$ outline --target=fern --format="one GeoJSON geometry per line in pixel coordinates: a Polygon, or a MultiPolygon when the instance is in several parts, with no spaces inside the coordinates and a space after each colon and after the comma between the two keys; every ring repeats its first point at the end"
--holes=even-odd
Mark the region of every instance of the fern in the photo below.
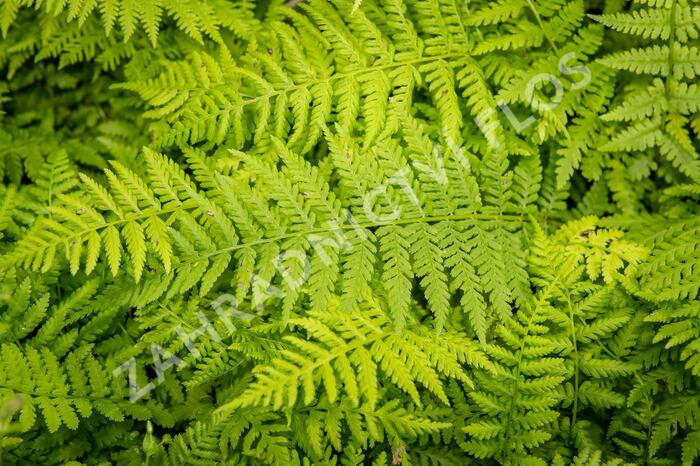
{"type": "Polygon", "coordinates": [[[662,231],[658,238],[655,238],[656,246],[654,253],[641,272],[643,277],[640,285],[645,288],[642,295],[656,300],[694,298],[698,296],[698,289],[697,274],[693,271],[697,266],[697,234],[695,230],[697,222],[693,219],[688,221],[679,222],[662,231]],[[666,273],[669,278],[663,279],[661,273],[666,273]],[[665,279],[667,289],[661,290],[665,279]]]}
{"type": "Polygon", "coordinates": [[[485,357],[479,354],[478,349],[469,347],[469,340],[463,340],[459,334],[444,334],[445,346],[431,350],[425,347],[431,336],[409,333],[394,336],[384,328],[390,323],[371,300],[366,310],[354,317],[347,316],[340,310],[331,308],[323,314],[310,314],[308,318],[290,319],[289,326],[302,328],[320,342],[315,344],[292,335],[286,338],[293,349],[283,351],[280,358],[272,361],[270,366],[256,370],[256,383],[233,402],[222,409],[260,405],[272,406],[276,409],[295,405],[298,397],[306,405],[312,404],[316,397],[315,376],[321,379],[329,402],[334,403],[339,396],[339,386],[343,386],[344,396],[356,405],[362,402],[372,409],[377,403],[379,386],[378,369],[393,384],[410,396],[416,404],[421,404],[416,382],[444,402],[449,402],[439,376],[456,378],[467,384],[473,384],[461,367],[461,363],[467,362],[478,367],[487,365],[485,357]],[[333,332],[350,335],[364,335],[360,340],[345,340],[333,332]],[[303,399],[295,385],[300,383],[303,388],[303,399]]]}
{"type": "Polygon", "coordinates": [[[635,366],[600,356],[598,347],[589,348],[584,345],[622,327],[612,316],[599,317],[595,323],[599,328],[588,327],[581,320],[587,303],[599,297],[594,295],[584,301],[579,309],[573,308],[575,290],[569,289],[576,285],[583,286],[583,290],[590,291],[593,285],[580,282],[584,271],[592,280],[600,276],[605,283],[613,283],[624,260],[635,266],[643,257],[643,250],[615,244],[615,232],[598,231],[594,233],[595,219],[588,218],[562,228],[559,238],[549,239],[538,229],[533,247],[536,282],[541,289],[521,310],[516,317],[497,329],[498,343],[487,346],[486,351],[501,368],[495,377],[482,373],[478,379],[478,388],[471,395],[484,416],[464,427],[472,439],[463,447],[478,457],[494,457],[504,464],[517,464],[520,460],[542,465],[547,463],[531,452],[550,440],[558,414],[554,409],[566,395],[559,387],[570,378],[573,383],[573,403],[572,423],[576,422],[579,401],[603,406],[621,396],[604,387],[598,386],[597,379],[633,373],[635,366]],[[572,358],[573,367],[568,368],[562,355],[572,358]],[[556,305],[559,299],[569,308],[568,313],[556,305]],[[595,249],[606,242],[610,252],[595,249]],[[618,255],[622,249],[626,250],[626,259],[618,255]],[[580,232],[590,232],[583,239],[580,232]],[[581,381],[585,374],[590,380],[581,381]]]}
{"type": "Polygon", "coordinates": [[[451,0],[177,0],[70,0],[62,1],[0,0],[0,120],[0,461],[4,464],[104,464],[345,466],[580,465],[693,465],[699,461],[700,282],[699,41],[700,4],[695,0],[594,1],[574,0],[461,1],[451,0]]]}
{"type": "MultiPolygon", "coordinates": [[[[106,265],[115,276],[128,255],[129,273],[139,282],[148,257],[158,261],[168,277],[172,268],[196,266],[173,282],[171,290],[185,291],[201,281],[200,295],[206,294],[229,263],[244,251],[239,241],[258,241],[253,250],[257,266],[272,269],[272,260],[284,247],[292,248],[309,262],[308,290],[299,290],[310,297],[313,308],[322,309],[336,285],[345,290],[345,298],[355,303],[370,281],[373,261],[365,252],[369,246],[385,260],[380,279],[389,295],[397,329],[407,317],[413,276],[424,277],[420,283],[439,327],[445,324],[449,310],[449,277],[465,294],[465,304],[480,338],[484,339],[487,322],[482,310],[470,307],[471,301],[490,302],[498,309],[501,320],[508,317],[508,303],[522,298],[526,276],[520,249],[523,215],[530,209],[528,196],[516,185],[509,194],[525,198],[520,206],[514,204],[499,223],[486,205],[480,212],[479,192],[450,192],[449,184],[460,185],[462,153],[446,161],[446,187],[425,175],[416,196],[447,193],[445,208],[426,197],[424,206],[413,204],[414,200],[402,190],[394,193],[394,205],[407,214],[385,226],[382,217],[370,213],[361,199],[373,199],[375,191],[390,183],[404,183],[395,179],[395,164],[410,162],[415,155],[403,153],[393,141],[387,140],[380,150],[375,182],[343,201],[337,201],[331,188],[318,178],[317,169],[281,146],[283,165],[278,169],[240,153],[242,168],[260,180],[250,189],[243,180],[215,173],[195,151],[189,155],[197,177],[211,189],[204,192],[172,161],[146,149],[150,188],[145,181],[117,163],[106,173],[112,192],[83,176],[86,195],[60,195],[64,205],[49,208],[52,215],[21,241],[16,250],[5,257],[5,264],[23,264],[34,269],[50,270],[61,247],[73,275],[83,265],[89,275],[99,263],[106,265]],[[342,264],[364,258],[360,266],[371,273],[362,277],[353,276],[353,269],[342,264]],[[460,262],[472,257],[475,269],[463,272],[460,262]],[[409,237],[422,238],[412,249],[404,239],[409,237]],[[272,225],[266,225],[269,215],[279,216],[272,225]],[[175,266],[173,262],[178,248],[183,253],[175,266]],[[308,228],[313,231],[312,242],[306,239],[308,228]],[[458,219],[462,224],[445,228],[458,219]],[[443,247],[449,256],[443,261],[443,247]],[[236,210],[232,220],[226,215],[236,210]]],[[[345,167],[336,155],[340,179],[354,176],[352,167],[345,167]]],[[[300,299],[295,293],[286,295],[285,299],[300,299]]],[[[289,262],[298,269],[301,258],[289,262]]],[[[496,174],[484,173],[485,181],[496,174]]],[[[380,212],[390,206],[376,206],[380,212]]],[[[521,177],[533,176],[523,170],[521,177]]]]}
{"type": "Polygon", "coordinates": [[[609,120],[635,120],[639,122],[624,133],[627,140],[637,139],[642,141],[640,146],[624,143],[624,139],[618,139],[606,148],[613,151],[628,150],[638,150],[657,145],[661,156],[668,160],[684,175],[694,180],[700,176],[697,152],[689,140],[685,116],[693,112],[692,106],[693,92],[686,93],[688,84],[684,80],[693,80],[697,73],[698,49],[690,44],[699,35],[696,24],[697,10],[688,1],[673,1],[632,12],[606,15],[597,18],[603,23],[619,31],[661,41],[663,45],[656,44],[645,47],[617,53],[608,56],[600,62],[617,69],[626,70],[639,74],[659,76],[665,79],[654,79],[644,93],[644,97],[630,95],[620,105],[605,116],[609,120]]]}
{"type": "MultiPolygon", "coordinates": [[[[249,52],[237,63],[225,56],[218,60],[207,54],[195,54],[187,61],[170,63],[158,78],[126,83],[117,87],[137,92],[151,107],[144,115],[163,123],[155,126],[156,141],[163,145],[188,141],[192,143],[203,141],[222,143],[226,135],[235,148],[242,148],[247,141],[260,141],[266,134],[285,139],[290,148],[303,154],[309,152],[318,141],[325,125],[335,122],[349,132],[355,127],[364,134],[364,146],[371,144],[380,134],[396,132],[418,91],[432,95],[446,134],[457,144],[461,143],[462,111],[458,91],[463,92],[475,118],[485,110],[495,111],[495,105],[479,64],[460,49],[469,50],[470,36],[463,24],[462,13],[456,5],[443,11],[438,2],[418,3],[413,15],[401,1],[383,1],[384,12],[378,17],[372,9],[355,8],[351,2],[337,2],[333,5],[320,1],[300,4],[308,13],[308,17],[287,8],[281,9],[263,46],[249,52]],[[442,24],[455,25],[443,30],[442,24]]],[[[499,125],[492,118],[489,125],[499,125]]]]}
{"type": "Polygon", "coordinates": [[[163,15],[172,18],[189,37],[201,42],[204,34],[215,41],[223,41],[219,29],[223,27],[229,27],[249,15],[253,5],[249,2],[242,1],[235,5],[230,5],[225,2],[216,2],[212,3],[183,1],[173,2],[151,1],[136,3],[125,0],[105,0],[85,2],[79,1],[70,1],[57,4],[29,1],[5,0],[1,6],[3,14],[0,20],[3,36],[7,36],[9,28],[16,19],[21,7],[33,7],[50,15],[64,17],[66,22],[75,21],[81,26],[93,15],[99,13],[105,34],[109,36],[116,24],[120,27],[125,40],[129,40],[138,27],[142,27],[151,43],[156,44],[163,15]]]}
{"type": "Polygon", "coordinates": [[[148,412],[141,409],[134,410],[134,406],[123,400],[123,387],[111,387],[104,382],[107,378],[105,369],[89,354],[89,347],[69,354],[63,361],[65,368],[60,368],[58,358],[45,348],[41,351],[29,346],[25,351],[13,344],[4,344],[1,349],[4,363],[2,384],[3,402],[19,394],[21,402],[21,409],[19,419],[19,427],[26,432],[35,424],[39,408],[49,432],[56,432],[62,425],[74,430],[79,426],[80,417],[88,418],[94,410],[114,421],[124,420],[124,410],[135,416],[148,416],[148,412]]]}

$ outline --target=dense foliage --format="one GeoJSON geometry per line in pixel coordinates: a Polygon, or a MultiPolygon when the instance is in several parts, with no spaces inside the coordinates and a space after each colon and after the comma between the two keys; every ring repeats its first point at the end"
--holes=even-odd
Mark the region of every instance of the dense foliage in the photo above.
{"type": "Polygon", "coordinates": [[[433,465],[700,465],[700,0],[261,0],[0,0],[0,181],[0,463],[14,465],[433,465]]]}

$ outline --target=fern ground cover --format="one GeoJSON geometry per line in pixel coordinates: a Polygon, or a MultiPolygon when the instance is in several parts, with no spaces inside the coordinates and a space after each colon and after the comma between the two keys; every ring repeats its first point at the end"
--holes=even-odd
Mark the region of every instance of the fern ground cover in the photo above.
{"type": "Polygon", "coordinates": [[[700,2],[696,0],[261,0],[0,0],[0,465],[266,465],[303,466],[624,465],[700,465],[700,2]]]}

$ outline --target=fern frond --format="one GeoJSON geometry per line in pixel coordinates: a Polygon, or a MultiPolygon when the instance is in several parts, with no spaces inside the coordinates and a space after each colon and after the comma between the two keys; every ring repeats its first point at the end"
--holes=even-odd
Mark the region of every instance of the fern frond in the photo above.
{"type": "Polygon", "coordinates": [[[129,40],[134,34],[139,26],[143,28],[151,43],[155,46],[161,26],[162,17],[166,15],[174,20],[179,28],[193,39],[202,42],[204,34],[215,41],[221,42],[220,28],[229,26],[232,17],[248,17],[249,21],[253,22],[252,12],[254,4],[244,0],[230,4],[226,2],[181,1],[164,2],[160,0],[149,0],[137,3],[126,0],[105,0],[84,2],[79,0],[71,0],[66,2],[41,4],[44,2],[7,0],[3,3],[2,16],[0,20],[3,37],[7,36],[10,28],[20,10],[20,7],[32,7],[37,10],[43,10],[49,15],[56,16],[63,15],[66,22],[77,21],[81,27],[91,15],[100,14],[105,34],[109,35],[117,24],[120,28],[125,40],[129,40]]]}
{"type": "Polygon", "coordinates": [[[275,409],[285,406],[306,405],[312,404],[317,396],[318,385],[322,385],[324,395],[331,404],[338,400],[341,386],[344,394],[356,406],[361,402],[372,406],[376,405],[380,382],[379,369],[382,375],[381,380],[389,381],[410,396],[415,404],[422,404],[416,381],[444,402],[448,402],[440,377],[448,377],[471,383],[470,379],[461,367],[464,362],[477,366],[490,367],[482,353],[457,333],[445,333],[434,353],[428,344],[429,334],[413,331],[410,326],[400,335],[391,330],[391,322],[383,313],[377,302],[369,301],[351,315],[337,309],[337,303],[323,313],[309,312],[309,317],[290,319],[290,325],[304,329],[312,341],[293,336],[284,337],[292,348],[281,352],[280,357],[254,371],[256,380],[242,395],[219,409],[224,411],[251,406],[271,406],[275,409]]]}
{"type": "Polygon", "coordinates": [[[653,248],[647,261],[639,267],[640,295],[647,299],[654,301],[661,301],[677,299],[696,299],[700,286],[696,270],[700,257],[697,239],[700,225],[696,219],[689,220],[673,222],[653,237],[653,248]]]}
{"type": "MultiPolygon", "coordinates": [[[[306,154],[318,140],[327,124],[335,121],[348,130],[361,129],[367,146],[382,132],[394,133],[411,105],[415,89],[421,88],[431,95],[434,103],[440,110],[442,123],[455,143],[460,144],[460,99],[454,73],[465,65],[464,53],[454,48],[466,41],[459,10],[434,9],[417,2],[416,16],[411,15],[403,2],[390,3],[389,23],[379,24],[361,8],[353,10],[351,1],[334,2],[314,1],[302,5],[311,20],[301,18],[295,11],[284,9],[279,12],[287,19],[270,25],[275,34],[268,47],[252,51],[236,65],[225,59],[218,62],[208,55],[197,54],[187,61],[167,65],[167,71],[158,78],[126,83],[119,87],[137,92],[152,108],[144,116],[166,122],[170,129],[156,131],[161,146],[186,141],[193,142],[208,141],[220,144],[228,136],[239,149],[249,140],[259,141],[266,130],[278,138],[288,140],[289,148],[306,154]],[[416,23],[428,23],[433,20],[455,25],[440,36],[431,33],[440,29],[424,26],[425,37],[420,37],[416,23]],[[321,53],[317,46],[320,40],[331,48],[321,53]],[[252,127],[239,125],[242,118],[251,118],[252,127]],[[283,58],[288,65],[278,66],[276,58],[283,58]],[[305,33],[295,30],[290,24],[302,28],[305,33]]],[[[476,90],[470,87],[464,92],[471,98],[469,106],[481,101],[471,95],[476,90]]],[[[469,61],[473,76],[479,73],[479,63],[469,61]]],[[[489,95],[482,85],[481,95],[489,95]]]]}
{"type": "Polygon", "coordinates": [[[2,344],[1,353],[0,390],[3,400],[19,394],[23,399],[19,421],[22,430],[28,430],[36,423],[37,410],[40,409],[49,432],[55,432],[63,425],[71,429],[77,429],[81,418],[87,418],[95,411],[115,421],[121,421],[124,417],[124,407],[130,403],[123,401],[124,389],[114,384],[104,384],[108,378],[105,369],[89,352],[89,347],[70,353],[63,361],[65,367],[61,367],[58,358],[46,348],[39,350],[30,346],[23,348],[11,343],[2,344]]]}
{"type": "Polygon", "coordinates": [[[616,465],[690,466],[698,460],[700,345],[699,307],[700,117],[698,0],[496,0],[172,0],[0,0],[0,67],[4,73],[0,95],[0,464],[160,464],[325,466],[616,465]]]}
{"type": "Polygon", "coordinates": [[[690,301],[677,306],[668,306],[658,310],[646,317],[646,321],[660,324],[654,337],[654,343],[665,342],[665,348],[671,348],[681,346],[684,347],[680,354],[680,360],[685,362],[686,368],[696,375],[700,369],[700,331],[697,327],[698,301],[690,301]]]}

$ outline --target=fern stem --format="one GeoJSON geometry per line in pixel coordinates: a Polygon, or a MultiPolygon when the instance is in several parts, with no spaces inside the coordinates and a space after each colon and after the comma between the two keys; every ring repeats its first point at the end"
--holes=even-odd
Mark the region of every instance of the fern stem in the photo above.
{"type": "Polygon", "coordinates": [[[579,364],[580,366],[577,343],[576,328],[574,318],[573,306],[568,288],[565,287],[564,292],[569,313],[570,327],[572,341],[574,354],[574,398],[573,402],[571,426],[575,426],[577,418],[579,391],[579,364]]]}
{"type": "MultiPolygon", "coordinates": [[[[672,96],[671,87],[674,74],[673,74],[675,63],[675,56],[674,52],[676,31],[677,0],[672,0],[669,25],[669,39],[668,43],[669,51],[668,57],[669,73],[664,84],[665,84],[665,96],[667,101],[671,101],[672,96]]],[[[667,110],[667,115],[671,111],[667,110]]]]}
{"type": "Polygon", "coordinates": [[[538,11],[532,1],[533,0],[527,0],[528,5],[533,13],[540,28],[544,37],[549,44],[555,52],[559,52],[559,50],[555,43],[552,40],[547,33],[538,11]]]}
{"type": "Polygon", "coordinates": [[[562,288],[560,289],[566,300],[569,316],[570,330],[574,356],[574,396],[571,420],[571,427],[575,426],[577,420],[579,392],[580,374],[580,361],[578,351],[576,332],[576,328],[573,307],[569,290],[563,283],[561,283],[559,275],[557,275],[552,285],[559,283],[562,288]]]}
{"type": "MultiPolygon", "coordinates": [[[[246,106],[254,104],[261,100],[268,100],[274,97],[301,89],[312,88],[317,85],[322,84],[329,84],[336,81],[343,80],[369,72],[373,72],[392,69],[407,66],[417,65],[437,61],[444,61],[448,64],[452,63],[451,59],[457,59],[472,56],[465,52],[459,52],[418,58],[399,62],[392,62],[387,64],[361,68],[350,72],[342,73],[336,73],[325,79],[318,79],[305,81],[301,84],[297,84],[254,97],[241,94],[242,97],[250,97],[240,102],[240,106],[246,106]]],[[[242,75],[249,75],[256,77],[250,70],[238,67],[233,67],[232,70],[236,71],[242,75]]],[[[181,89],[196,92],[199,88],[181,89]]],[[[452,65],[456,67],[459,63],[452,65]]]]}
{"type": "Polygon", "coordinates": [[[531,328],[533,319],[535,315],[535,311],[539,308],[539,305],[535,305],[535,310],[530,314],[524,334],[521,339],[521,345],[519,349],[517,365],[514,374],[513,388],[510,393],[510,400],[508,412],[505,422],[505,427],[501,445],[502,457],[504,464],[511,464],[506,461],[509,457],[506,452],[506,448],[510,437],[511,426],[513,414],[515,407],[515,400],[519,390],[519,381],[520,377],[522,360],[524,349],[525,340],[529,333],[531,328]]]}
{"type": "MultiPolygon", "coordinates": [[[[300,236],[353,230],[357,228],[369,229],[385,226],[440,222],[448,221],[484,220],[515,222],[528,222],[533,218],[539,222],[559,224],[559,222],[546,217],[509,214],[463,214],[459,215],[428,216],[409,218],[379,224],[370,222],[351,225],[344,225],[334,228],[319,228],[307,230],[302,233],[292,233],[241,243],[237,243],[230,246],[212,250],[199,256],[193,260],[180,263],[177,267],[187,266],[206,258],[232,251],[276,242],[300,236]]],[[[81,239],[85,235],[94,231],[99,231],[110,226],[118,226],[137,220],[144,220],[154,215],[164,215],[175,214],[187,207],[187,203],[182,203],[174,207],[163,209],[158,212],[143,212],[139,214],[115,220],[90,228],[86,228],[75,234],[64,237],[57,237],[52,241],[44,243],[45,248],[54,247],[72,240],[81,239]]],[[[6,258],[12,259],[11,255],[4,257],[6,261],[0,261],[0,264],[9,265],[6,258]]]]}
{"type": "Polygon", "coordinates": [[[432,216],[418,217],[406,219],[400,219],[396,221],[379,224],[375,223],[360,223],[353,225],[344,225],[338,228],[319,228],[306,231],[302,233],[294,233],[242,243],[238,243],[231,246],[213,250],[208,253],[203,254],[196,259],[180,263],[177,267],[187,266],[202,259],[214,256],[231,251],[277,242],[303,235],[310,235],[353,230],[357,228],[369,229],[387,226],[405,225],[419,223],[434,223],[446,221],[489,220],[498,220],[510,222],[520,222],[527,223],[533,218],[538,221],[543,223],[550,222],[558,226],[558,221],[549,218],[518,215],[499,214],[461,214],[463,215],[432,216]]]}

